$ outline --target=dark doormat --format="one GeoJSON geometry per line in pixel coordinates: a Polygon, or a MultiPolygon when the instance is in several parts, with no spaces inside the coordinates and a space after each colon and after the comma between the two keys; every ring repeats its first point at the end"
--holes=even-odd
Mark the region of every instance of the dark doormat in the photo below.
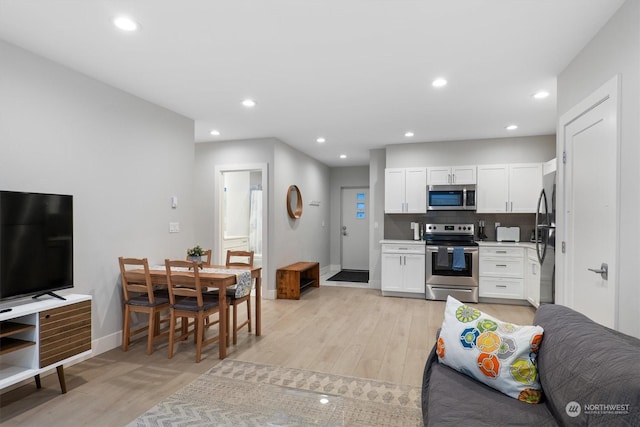
{"type": "Polygon", "coordinates": [[[341,270],[341,271],[328,279],[326,280],[331,281],[355,282],[364,283],[368,283],[369,279],[369,270],[341,270]]]}

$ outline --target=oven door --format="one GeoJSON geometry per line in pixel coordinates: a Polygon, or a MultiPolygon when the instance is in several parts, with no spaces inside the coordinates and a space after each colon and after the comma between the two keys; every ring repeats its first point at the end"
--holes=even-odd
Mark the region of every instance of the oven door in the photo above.
{"type": "Polygon", "coordinates": [[[425,274],[426,285],[444,285],[470,287],[477,287],[479,282],[478,278],[479,266],[479,250],[477,246],[471,247],[464,247],[464,255],[465,263],[464,268],[457,270],[453,270],[453,246],[447,246],[448,265],[444,267],[444,263],[438,264],[438,246],[426,246],[426,276],[425,274]]]}

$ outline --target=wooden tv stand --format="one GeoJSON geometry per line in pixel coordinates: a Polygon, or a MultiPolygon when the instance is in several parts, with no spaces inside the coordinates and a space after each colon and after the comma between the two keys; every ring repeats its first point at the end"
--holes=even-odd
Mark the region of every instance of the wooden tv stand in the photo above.
{"type": "Polygon", "coordinates": [[[302,290],[310,286],[315,287],[320,287],[319,262],[297,262],[277,270],[276,278],[277,294],[277,299],[300,299],[300,294],[302,290]]]}
{"type": "Polygon", "coordinates": [[[8,311],[0,313],[0,390],[27,379],[35,378],[36,386],[40,389],[40,374],[55,368],[57,371],[62,393],[66,393],[63,364],[91,355],[91,296],[72,294],[64,296],[65,300],[43,298],[42,300],[6,302],[0,308],[8,311]]]}

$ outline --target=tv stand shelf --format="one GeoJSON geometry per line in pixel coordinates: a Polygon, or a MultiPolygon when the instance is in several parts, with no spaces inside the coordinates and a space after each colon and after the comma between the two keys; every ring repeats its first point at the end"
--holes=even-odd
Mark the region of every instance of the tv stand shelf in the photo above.
{"type": "Polygon", "coordinates": [[[319,268],[319,263],[315,262],[298,262],[278,269],[276,278],[277,286],[277,299],[299,299],[301,291],[311,286],[316,287],[320,287],[319,268]]]}
{"type": "Polygon", "coordinates": [[[1,307],[9,307],[10,311],[0,314],[0,390],[30,378],[35,378],[37,387],[40,388],[40,374],[56,368],[62,391],[66,392],[63,365],[91,355],[91,296],[73,294],[65,296],[66,300],[47,298],[35,301],[26,300],[4,303],[1,307]]]}

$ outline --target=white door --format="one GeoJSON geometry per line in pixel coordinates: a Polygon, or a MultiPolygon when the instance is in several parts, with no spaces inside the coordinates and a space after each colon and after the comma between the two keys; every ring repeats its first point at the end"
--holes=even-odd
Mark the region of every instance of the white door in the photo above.
{"type": "Polygon", "coordinates": [[[369,188],[343,188],[341,204],[342,211],[341,240],[341,268],[344,270],[369,270],[369,211],[370,213],[369,188]]]}
{"type": "Polygon", "coordinates": [[[617,328],[617,298],[618,186],[618,127],[617,122],[618,100],[618,81],[616,77],[560,118],[558,134],[560,146],[566,152],[566,164],[562,166],[563,193],[561,197],[561,230],[566,242],[566,253],[557,260],[563,271],[558,298],[560,302],[586,315],[595,321],[612,328],[617,328]],[[608,275],[597,272],[606,268],[608,275]]]}

